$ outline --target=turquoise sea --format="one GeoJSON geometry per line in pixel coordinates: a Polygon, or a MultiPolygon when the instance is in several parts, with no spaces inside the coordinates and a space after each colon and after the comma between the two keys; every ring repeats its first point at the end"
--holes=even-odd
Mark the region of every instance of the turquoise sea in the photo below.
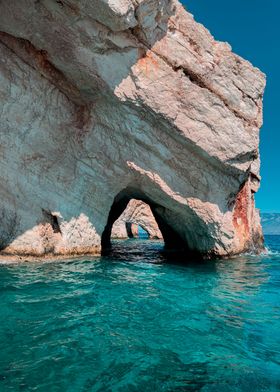
{"type": "Polygon", "coordinates": [[[108,256],[90,260],[84,259],[60,262],[28,263],[0,266],[1,313],[0,334],[0,391],[76,392],[97,391],[144,392],[223,391],[280,391],[280,236],[266,237],[269,254],[264,256],[243,256],[232,259],[195,262],[177,259],[175,255],[167,258],[161,253],[162,243],[145,240],[133,240],[114,242],[113,252],[108,256]]]}

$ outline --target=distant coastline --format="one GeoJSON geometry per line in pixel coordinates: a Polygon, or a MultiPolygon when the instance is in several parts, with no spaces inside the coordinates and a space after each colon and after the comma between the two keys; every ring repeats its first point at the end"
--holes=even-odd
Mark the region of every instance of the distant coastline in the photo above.
{"type": "Polygon", "coordinates": [[[280,213],[261,213],[261,220],[264,234],[267,235],[280,235],[280,213]]]}

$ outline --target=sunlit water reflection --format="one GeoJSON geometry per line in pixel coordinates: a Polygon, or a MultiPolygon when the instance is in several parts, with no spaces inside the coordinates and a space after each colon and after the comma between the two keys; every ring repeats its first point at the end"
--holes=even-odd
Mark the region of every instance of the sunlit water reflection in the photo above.
{"type": "Polygon", "coordinates": [[[161,251],[161,242],[134,240],[115,242],[113,252],[110,256],[89,260],[79,260],[38,264],[32,263],[0,266],[1,307],[0,342],[0,391],[199,391],[280,391],[280,304],[279,300],[280,276],[280,237],[268,237],[267,242],[271,250],[270,255],[257,257],[245,256],[223,261],[188,262],[184,264],[175,257],[167,262],[161,251]]]}

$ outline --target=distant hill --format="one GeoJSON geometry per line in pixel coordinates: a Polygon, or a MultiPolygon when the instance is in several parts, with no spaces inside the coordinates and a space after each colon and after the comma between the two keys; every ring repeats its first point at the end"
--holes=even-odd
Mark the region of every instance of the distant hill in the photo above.
{"type": "Polygon", "coordinates": [[[280,213],[261,213],[261,220],[264,234],[267,235],[280,235],[280,213]]]}

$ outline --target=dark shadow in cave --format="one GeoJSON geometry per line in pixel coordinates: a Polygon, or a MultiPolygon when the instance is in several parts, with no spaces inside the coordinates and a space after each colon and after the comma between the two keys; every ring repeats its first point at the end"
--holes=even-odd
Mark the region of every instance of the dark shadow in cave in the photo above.
{"type": "Polygon", "coordinates": [[[126,222],[125,224],[128,237],[129,238],[134,238],[134,236],[132,228],[133,223],[129,222],[126,222]]]}

